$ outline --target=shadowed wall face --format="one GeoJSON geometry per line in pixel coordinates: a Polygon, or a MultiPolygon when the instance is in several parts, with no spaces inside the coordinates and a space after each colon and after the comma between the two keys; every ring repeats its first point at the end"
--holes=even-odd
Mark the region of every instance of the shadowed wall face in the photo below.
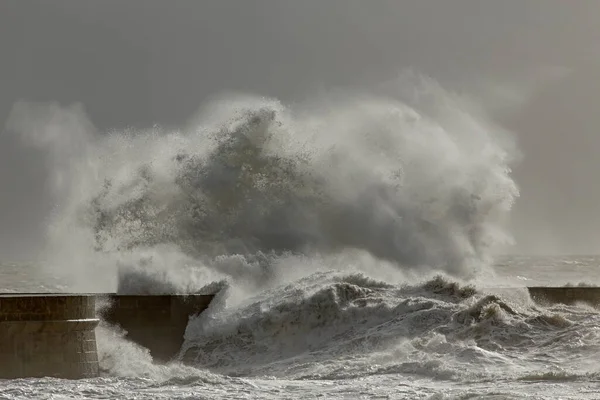
{"type": "Polygon", "coordinates": [[[184,341],[184,335],[190,318],[206,310],[215,295],[189,295],[185,296],[169,295],[109,295],[109,306],[101,314],[102,319],[111,324],[119,327],[127,331],[126,338],[148,349],[154,361],[160,363],[170,361],[178,354],[184,341]]]}
{"type": "MultiPolygon", "coordinates": [[[[514,171],[523,193],[515,209],[514,230],[518,245],[514,250],[522,252],[580,253],[597,251],[600,189],[594,175],[600,164],[593,151],[600,143],[595,127],[600,124],[594,105],[599,103],[600,59],[600,5],[596,0],[568,2],[562,0],[482,2],[475,0],[401,2],[348,0],[281,2],[260,0],[250,3],[226,0],[203,2],[181,1],[176,4],[154,0],[83,2],[74,0],[40,1],[3,0],[0,4],[0,79],[0,125],[4,122],[16,100],[57,101],[66,105],[81,101],[98,131],[127,126],[182,125],[208,96],[227,90],[259,93],[294,102],[312,93],[334,87],[370,88],[394,77],[399,70],[411,68],[434,77],[445,86],[469,92],[517,131],[524,158],[514,171]]],[[[9,258],[31,259],[42,241],[41,226],[54,204],[45,187],[46,177],[44,153],[24,146],[18,139],[4,131],[0,137],[0,225],[12,227],[0,231],[0,261],[9,258]]]]}
{"type": "Polygon", "coordinates": [[[544,305],[553,304],[557,303],[562,304],[573,305],[579,303],[584,303],[596,307],[600,306],[600,288],[594,287],[529,287],[528,290],[532,299],[538,303],[544,305]]]}

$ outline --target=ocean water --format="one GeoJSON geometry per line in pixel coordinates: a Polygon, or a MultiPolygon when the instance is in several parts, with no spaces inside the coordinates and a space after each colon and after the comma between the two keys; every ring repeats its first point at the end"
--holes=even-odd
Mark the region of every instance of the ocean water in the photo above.
{"type": "Polygon", "coordinates": [[[103,377],[88,380],[26,379],[0,382],[0,398],[124,398],[245,398],[249,399],[316,398],[471,399],[479,398],[600,399],[600,336],[598,311],[584,305],[543,307],[533,303],[524,288],[528,285],[597,284],[600,258],[592,256],[547,257],[493,256],[512,240],[505,223],[520,192],[510,173],[518,151],[512,135],[493,123],[472,101],[445,91],[435,83],[412,74],[399,80],[385,93],[338,94],[291,105],[256,96],[227,95],[211,100],[182,129],[150,128],[97,132],[80,106],[17,103],[10,116],[7,128],[24,143],[37,149],[47,163],[48,196],[55,208],[43,222],[47,243],[26,262],[3,262],[0,272],[2,292],[217,293],[208,310],[189,322],[180,355],[169,365],[156,365],[145,350],[123,339],[120,333],[103,324],[96,330],[103,377]]]}
{"type": "MultiPolygon", "coordinates": [[[[98,328],[97,334],[103,372],[101,378],[76,381],[53,379],[20,379],[0,382],[0,399],[143,398],[207,398],[274,399],[287,398],[500,399],[600,399],[600,312],[585,305],[544,307],[534,304],[522,288],[524,284],[594,284],[588,277],[596,276],[600,265],[600,257],[503,257],[494,268],[511,291],[503,291],[483,283],[468,284],[439,276],[411,283],[376,280],[363,273],[337,270],[316,272],[227,305],[218,298],[210,309],[189,323],[183,350],[178,360],[166,365],[155,365],[148,354],[105,326],[98,328]],[[558,275],[562,280],[550,280],[558,275]]],[[[45,277],[34,266],[5,264],[0,269],[3,292],[64,290],[58,278],[45,277]]]]}

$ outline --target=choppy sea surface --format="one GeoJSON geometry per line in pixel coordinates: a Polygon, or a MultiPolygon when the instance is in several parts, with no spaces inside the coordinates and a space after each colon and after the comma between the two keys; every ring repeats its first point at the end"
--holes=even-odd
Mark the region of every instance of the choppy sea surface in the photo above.
{"type": "MultiPolygon", "coordinates": [[[[181,360],[162,366],[153,364],[147,353],[126,341],[106,327],[97,328],[98,342],[103,372],[101,378],[76,381],[53,379],[21,379],[0,382],[0,399],[145,398],[186,399],[198,398],[273,399],[289,398],[492,399],[600,399],[600,312],[585,305],[543,307],[532,303],[525,291],[516,289],[506,292],[494,288],[532,285],[599,284],[600,256],[539,257],[512,256],[499,259],[494,267],[501,285],[487,281],[470,285],[439,276],[409,283],[375,280],[364,274],[332,270],[318,272],[270,289],[229,307],[214,307],[189,324],[181,360]]],[[[60,281],[32,266],[3,263],[0,272],[3,292],[64,291],[60,281]]]]}

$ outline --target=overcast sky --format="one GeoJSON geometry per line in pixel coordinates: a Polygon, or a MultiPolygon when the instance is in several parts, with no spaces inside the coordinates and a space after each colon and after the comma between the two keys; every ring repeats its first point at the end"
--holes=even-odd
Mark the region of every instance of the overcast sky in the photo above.
{"type": "MultiPolygon", "coordinates": [[[[0,127],[16,100],[81,102],[98,129],[127,126],[176,125],[185,122],[208,96],[231,90],[275,96],[285,101],[301,99],[312,91],[336,87],[360,87],[383,82],[407,67],[429,75],[448,87],[473,89],[485,81],[505,97],[526,96],[528,101],[512,114],[502,116],[501,121],[517,133],[523,159],[514,172],[522,194],[514,211],[512,227],[520,252],[596,253],[600,251],[600,92],[600,3],[596,0],[500,0],[496,1],[470,0],[357,0],[202,0],[101,0],[0,0],[0,127]]],[[[4,131],[0,139],[0,257],[18,257],[39,237],[41,216],[48,210],[42,195],[43,169],[35,155],[20,148],[4,131]]]]}

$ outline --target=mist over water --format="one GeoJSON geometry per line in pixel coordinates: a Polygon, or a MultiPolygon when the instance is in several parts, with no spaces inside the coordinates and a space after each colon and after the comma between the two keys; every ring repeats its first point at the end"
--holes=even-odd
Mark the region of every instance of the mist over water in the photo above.
{"type": "Polygon", "coordinates": [[[487,267],[494,247],[508,239],[501,225],[519,191],[510,176],[512,153],[510,135],[493,125],[482,112],[424,77],[401,80],[396,95],[356,94],[315,98],[300,104],[286,105],[274,99],[248,95],[223,95],[204,105],[188,128],[173,131],[156,126],[146,130],[128,129],[97,133],[80,105],[19,103],[14,106],[7,127],[26,143],[39,148],[47,159],[48,180],[55,207],[49,220],[43,264],[68,278],[74,290],[114,290],[117,283],[116,265],[124,278],[134,271],[160,275],[159,280],[172,280],[177,290],[195,290],[214,281],[244,279],[257,285],[283,273],[279,261],[286,257],[329,257],[346,252],[362,252],[401,271],[444,271],[460,278],[472,278],[487,267]]]}

